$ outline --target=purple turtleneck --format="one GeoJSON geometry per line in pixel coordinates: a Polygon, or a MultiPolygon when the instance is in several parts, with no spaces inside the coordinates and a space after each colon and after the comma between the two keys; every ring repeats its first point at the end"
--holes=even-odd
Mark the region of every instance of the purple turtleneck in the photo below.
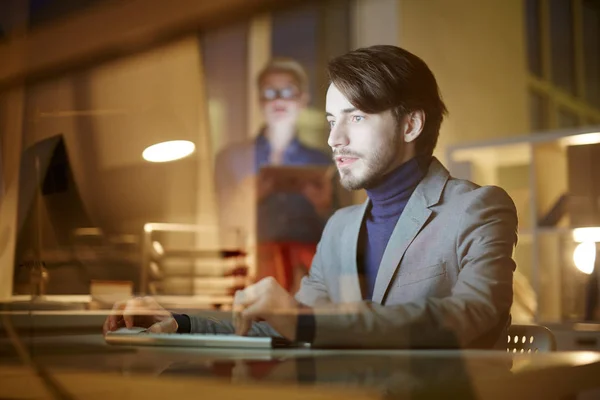
{"type": "Polygon", "coordinates": [[[357,261],[361,264],[358,269],[363,273],[364,284],[364,296],[365,300],[371,300],[376,278],[383,255],[393,231],[409,199],[417,186],[427,172],[431,157],[414,157],[389,173],[375,186],[366,190],[370,201],[370,206],[367,210],[363,223],[360,247],[364,250],[357,261]]]}

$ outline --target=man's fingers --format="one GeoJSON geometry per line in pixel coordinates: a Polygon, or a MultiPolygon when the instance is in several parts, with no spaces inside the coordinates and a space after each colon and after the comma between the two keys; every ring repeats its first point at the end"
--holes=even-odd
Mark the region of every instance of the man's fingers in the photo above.
{"type": "Polygon", "coordinates": [[[173,333],[177,332],[178,326],[176,320],[173,318],[167,318],[151,325],[147,330],[148,332],[155,333],[173,333]]]}
{"type": "Polygon", "coordinates": [[[115,323],[111,322],[107,317],[103,326],[103,332],[104,336],[108,332],[114,331],[125,326],[125,323],[122,317],[118,317],[121,318],[115,323]]]}
{"type": "Polygon", "coordinates": [[[237,291],[234,296],[233,313],[233,321],[236,334],[245,336],[250,329],[253,321],[245,317],[244,314],[248,307],[253,307],[259,299],[259,293],[261,288],[260,283],[250,286],[243,290],[237,291]]]}
{"type": "Polygon", "coordinates": [[[239,290],[235,292],[233,303],[232,312],[232,317],[234,328],[236,333],[241,330],[241,313],[245,307],[245,295],[243,290],[239,290]]]}
{"type": "Polygon", "coordinates": [[[135,326],[134,321],[135,317],[140,316],[151,316],[156,314],[158,310],[153,310],[148,306],[149,300],[146,298],[136,298],[127,302],[127,303],[122,312],[123,319],[126,327],[129,329],[133,328],[135,326]]]}
{"type": "Polygon", "coordinates": [[[171,314],[167,311],[152,297],[140,297],[129,300],[116,302],[103,325],[103,333],[114,331],[125,326],[130,329],[138,325],[145,328],[150,326],[157,320],[166,321],[162,325],[155,327],[163,332],[175,332],[177,329],[177,324],[175,320],[171,318],[171,314]],[[175,328],[173,329],[170,324],[174,324],[175,328]]]}
{"type": "Polygon", "coordinates": [[[109,327],[111,322],[110,321],[110,314],[105,320],[103,326],[103,330],[102,328],[103,335],[106,335],[107,332],[111,330],[110,329],[109,327]]]}
{"type": "Polygon", "coordinates": [[[238,314],[238,322],[236,326],[236,334],[242,336],[246,336],[250,330],[253,322],[258,319],[262,314],[264,310],[262,302],[257,302],[246,308],[238,314]]]}
{"type": "Polygon", "coordinates": [[[122,314],[123,310],[126,306],[128,301],[121,301],[115,303],[110,313],[105,322],[106,330],[111,331],[118,329],[119,322],[122,318],[122,314]]]}
{"type": "Polygon", "coordinates": [[[244,336],[247,334],[251,327],[253,321],[245,318],[242,313],[236,318],[235,325],[235,331],[237,335],[244,336]]]}
{"type": "Polygon", "coordinates": [[[236,307],[242,309],[255,302],[260,298],[260,295],[263,290],[261,283],[264,280],[262,280],[257,283],[253,285],[249,286],[242,290],[239,290],[235,292],[233,305],[235,310],[236,307]]]}

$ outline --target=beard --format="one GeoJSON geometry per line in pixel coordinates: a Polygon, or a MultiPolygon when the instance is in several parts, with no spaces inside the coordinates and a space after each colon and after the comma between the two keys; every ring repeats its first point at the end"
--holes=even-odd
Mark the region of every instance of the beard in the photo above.
{"type": "Polygon", "coordinates": [[[399,152],[398,146],[400,135],[396,135],[386,143],[384,143],[368,154],[364,154],[355,152],[342,150],[334,152],[334,157],[345,156],[359,159],[350,166],[337,168],[340,175],[340,182],[343,187],[348,190],[353,190],[368,189],[377,185],[381,180],[392,164],[397,160],[399,152]],[[362,168],[358,170],[356,163],[362,162],[362,168]]]}

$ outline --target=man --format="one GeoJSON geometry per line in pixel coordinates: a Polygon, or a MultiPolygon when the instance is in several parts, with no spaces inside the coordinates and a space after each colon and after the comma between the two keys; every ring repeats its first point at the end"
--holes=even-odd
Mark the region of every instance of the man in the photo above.
{"type": "MultiPolygon", "coordinates": [[[[517,240],[517,217],[513,202],[503,190],[496,187],[480,187],[470,182],[453,178],[433,155],[445,109],[433,74],[422,60],[405,50],[392,46],[375,46],[348,53],[331,61],[328,69],[331,83],[327,95],[327,118],[331,127],[328,143],[332,149],[342,184],[349,189],[366,188],[369,199],[364,204],[339,210],[328,221],[310,271],[294,299],[271,279],[266,279],[236,294],[234,324],[216,323],[195,317],[178,316],[174,318],[149,298],[116,305],[116,309],[131,313],[136,301],[152,311],[154,319],[143,323],[155,331],[232,332],[255,335],[280,335],[291,340],[312,342],[315,347],[415,348],[505,348],[506,329],[510,322],[514,263],[512,253],[517,240]]],[[[107,320],[107,329],[117,328],[121,312],[107,320]]],[[[128,315],[121,324],[131,325],[135,321],[128,315]]]]}
{"type": "Polygon", "coordinates": [[[286,274],[278,277],[278,281],[289,290],[294,290],[294,267],[303,264],[308,269],[327,219],[331,212],[332,191],[330,178],[324,175],[323,180],[304,185],[298,193],[278,193],[273,182],[260,173],[261,168],[267,166],[331,166],[331,158],[321,151],[303,144],[298,137],[298,122],[301,112],[309,102],[307,73],[299,63],[290,58],[275,58],[268,63],[259,74],[257,81],[260,105],[265,124],[255,139],[229,146],[217,156],[215,171],[215,183],[219,200],[220,226],[227,228],[243,226],[246,230],[256,230],[259,252],[259,277],[277,274],[284,267],[286,274]],[[282,265],[274,265],[273,259],[282,260],[282,265]],[[247,200],[255,196],[256,203],[247,200]],[[252,222],[256,215],[256,229],[252,222]]]}

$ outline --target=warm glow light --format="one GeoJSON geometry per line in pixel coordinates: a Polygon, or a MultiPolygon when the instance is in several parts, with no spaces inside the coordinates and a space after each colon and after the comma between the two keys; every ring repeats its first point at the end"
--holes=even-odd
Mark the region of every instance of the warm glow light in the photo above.
{"type": "Polygon", "coordinates": [[[600,227],[586,227],[584,228],[577,228],[573,230],[573,240],[578,243],[587,242],[600,242],[600,227]]]}
{"type": "Polygon", "coordinates": [[[592,132],[588,133],[570,136],[565,137],[560,140],[561,144],[568,146],[583,145],[595,144],[600,143],[600,132],[592,132]]]}
{"type": "Polygon", "coordinates": [[[580,271],[588,275],[592,273],[594,269],[595,260],[596,256],[596,244],[593,242],[583,242],[578,245],[575,249],[573,254],[573,258],[576,268],[580,271]]]}
{"type": "Polygon", "coordinates": [[[194,152],[195,146],[192,142],[183,140],[175,140],[160,143],[150,146],[143,151],[142,156],[146,161],[155,162],[165,162],[177,160],[185,157],[194,152]]]}
{"type": "Polygon", "coordinates": [[[587,351],[579,351],[575,353],[572,353],[575,358],[576,362],[582,365],[583,364],[589,364],[594,362],[598,362],[600,360],[600,356],[597,352],[587,351]]]}
{"type": "Polygon", "coordinates": [[[155,252],[160,256],[164,255],[164,249],[160,242],[156,241],[153,241],[152,245],[155,252]]]}

